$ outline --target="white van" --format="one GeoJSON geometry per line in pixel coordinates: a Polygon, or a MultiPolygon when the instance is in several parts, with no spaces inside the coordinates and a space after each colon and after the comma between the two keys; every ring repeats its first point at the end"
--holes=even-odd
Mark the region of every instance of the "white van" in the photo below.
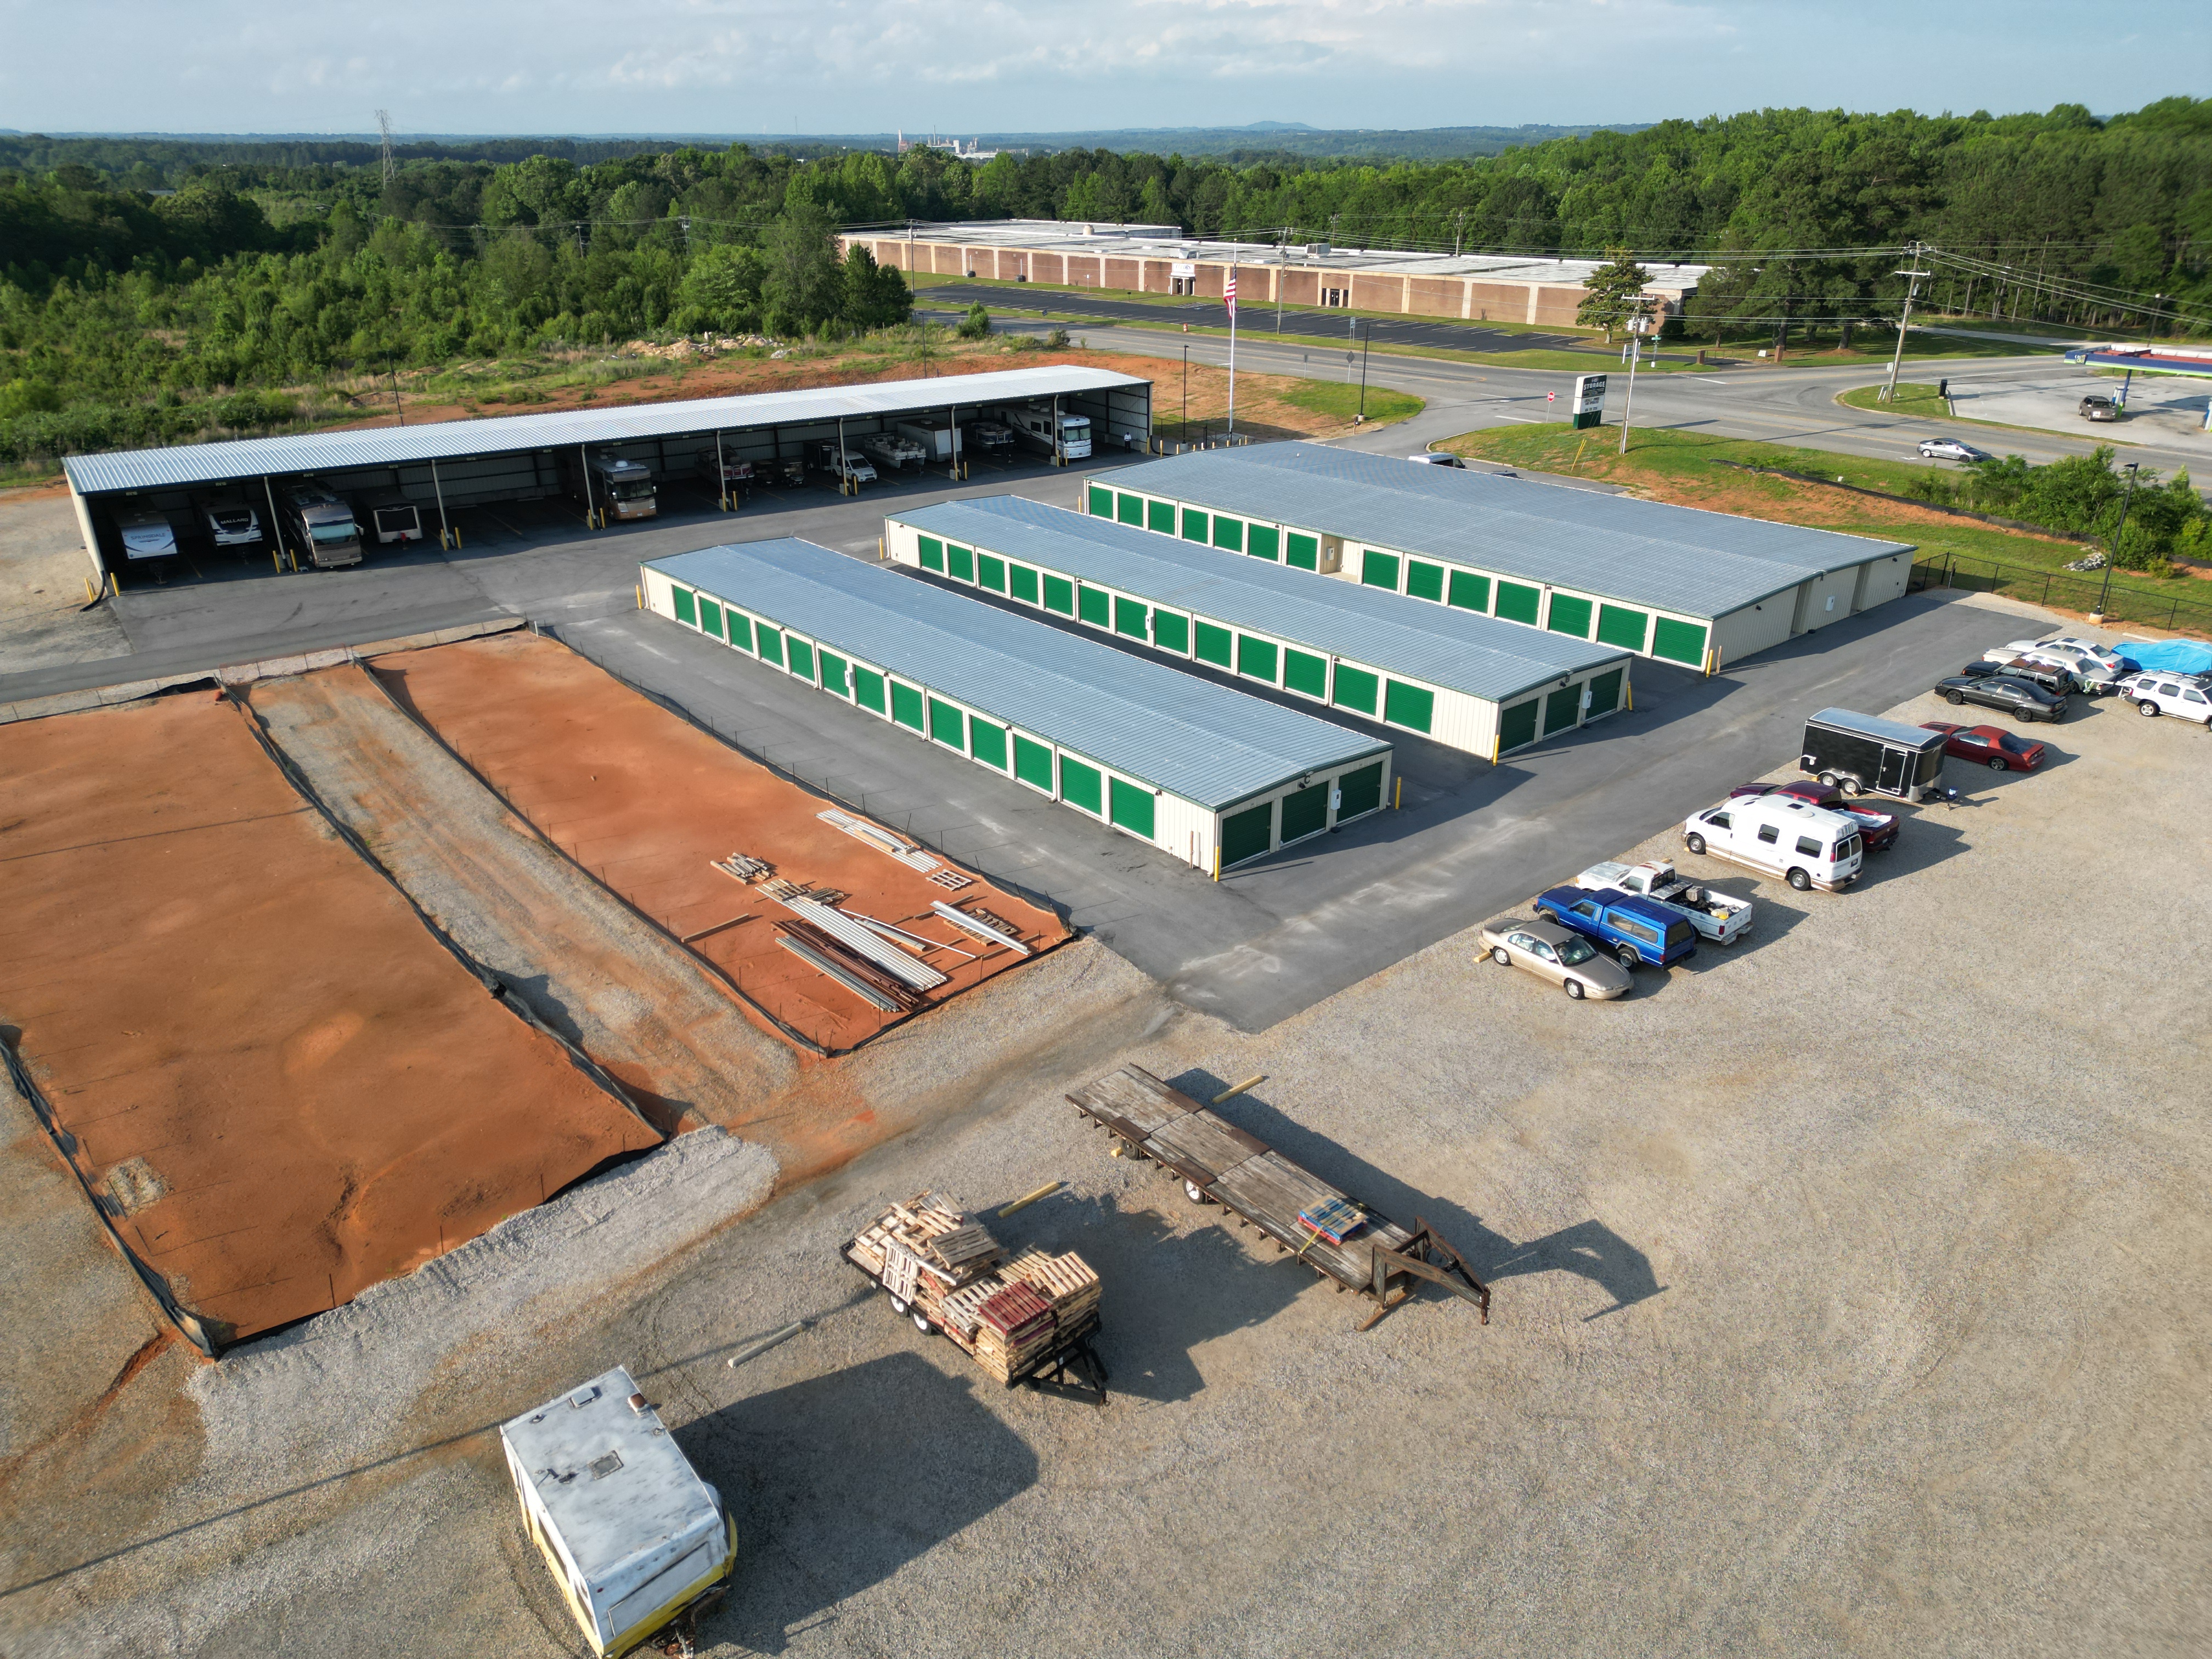
{"type": "Polygon", "coordinates": [[[1844,815],[1784,796],[1735,797],[1692,816],[1684,825],[1685,845],[1692,854],[1713,855],[1786,880],[1796,890],[1838,890],[1858,877],[1864,853],[1856,823],[1844,815]]]}

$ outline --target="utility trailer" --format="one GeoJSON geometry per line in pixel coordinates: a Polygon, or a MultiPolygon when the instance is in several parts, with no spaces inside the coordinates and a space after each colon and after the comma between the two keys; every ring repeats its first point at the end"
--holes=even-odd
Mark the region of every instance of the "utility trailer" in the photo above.
{"type": "Polygon", "coordinates": [[[1414,1294],[1414,1279],[1439,1285],[1476,1306],[1486,1326],[1492,1294],[1455,1249],[1420,1217],[1409,1232],[1145,1070],[1131,1064],[1065,1097],[1081,1114],[1117,1137],[1116,1155],[1156,1160],[1182,1179],[1187,1196],[1198,1204],[1219,1203],[1326,1279],[1369,1297],[1377,1306],[1358,1328],[1368,1330],[1414,1294]]]}
{"type": "Polygon", "coordinates": [[[1007,1260],[1003,1247],[984,1227],[926,1192],[897,1205],[840,1248],[842,1258],[888,1293],[894,1311],[909,1318],[920,1332],[945,1335],[1008,1389],[1021,1382],[1079,1386],[1105,1405],[1108,1373],[1092,1346],[1100,1328],[1100,1282],[1095,1271],[1073,1253],[1054,1257],[1031,1247],[1007,1260]]]}

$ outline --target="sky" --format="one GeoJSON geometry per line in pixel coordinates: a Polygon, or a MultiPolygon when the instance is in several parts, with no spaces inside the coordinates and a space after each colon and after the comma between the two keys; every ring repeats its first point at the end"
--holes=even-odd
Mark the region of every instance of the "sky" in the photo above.
{"type": "Polygon", "coordinates": [[[372,5],[235,0],[73,0],[68,5],[0,0],[0,127],[37,131],[366,132],[387,108],[399,133],[483,134],[978,132],[1242,125],[1267,118],[1334,128],[1637,122],[1795,105],[1868,110],[2035,112],[2067,101],[2112,114],[2169,94],[2212,93],[2212,7],[2201,0],[2132,0],[2128,5],[2006,0],[1957,9],[1905,0],[386,0],[372,5]]]}

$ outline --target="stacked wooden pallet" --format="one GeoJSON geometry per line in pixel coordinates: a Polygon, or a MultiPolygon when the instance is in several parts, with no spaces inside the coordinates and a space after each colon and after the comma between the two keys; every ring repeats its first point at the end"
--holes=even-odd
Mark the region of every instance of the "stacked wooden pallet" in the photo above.
{"type": "Polygon", "coordinates": [[[1009,1382],[1041,1360],[1057,1344],[1060,1323],[1050,1303],[1025,1281],[1018,1280],[1000,1290],[978,1305],[974,1352],[979,1364],[1002,1382],[1009,1382]]]}

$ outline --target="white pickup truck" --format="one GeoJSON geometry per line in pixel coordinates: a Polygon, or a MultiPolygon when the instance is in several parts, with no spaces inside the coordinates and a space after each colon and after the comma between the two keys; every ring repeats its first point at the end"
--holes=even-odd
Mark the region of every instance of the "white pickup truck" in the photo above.
{"type": "Polygon", "coordinates": [[[1575,886],[1593,890],[1610,889],[1648,898],[1686,917],[1700,937],[1729,947],[1735,945],[1752,926],[1753,911],[1752,902],[1682,881],[1670,863],[1649,861],[1632,866],[1609,861],[1589,866],[1575,878],[1575,886]]]}

